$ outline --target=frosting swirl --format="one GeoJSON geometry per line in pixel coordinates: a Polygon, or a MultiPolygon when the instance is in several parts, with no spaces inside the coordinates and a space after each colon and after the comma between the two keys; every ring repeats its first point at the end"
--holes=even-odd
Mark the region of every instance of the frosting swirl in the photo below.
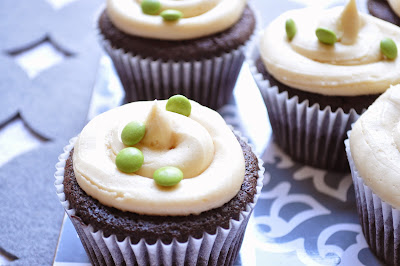
{"type": "Polygon", "coordinates": [[[396,0],[387,0],[387,1],[391,8],[394,12],[395,14],[396,12],[396,15],[400,17],[400,1],[396,0]]]}
{"type": "Polygon", "coordinates": [[[400,84],[390,88],[375,101],[354,125],[350,137],[350,147],[355,166],[366,184],[380,197],[386,202],[397,208],[400,208],[400,164],[400,84]]]}
{"type": "Polygon", "coordinates": [[[113,24],[122,31],[128,34],[149,38],[168,40],[182,40],[198,38],[214,34],[229,28],[238,21],[242,14],[248,0],[160,0],[162,8],[160,12],[167,9],[175,9],[183,12],[183,18],[175,22],[166,22],[159,16],[144,14],[140,8],[141,0],[107,0],[107,5],[106,10],[113,24]]]}
{"type": "Polygon", "coordinates": [[[381,54],[379,45],[381,40],[386,37],[392,38],[396,43],[400,45],[400,29],[394,25],[365,14],[358,14],[355,1],[351,0],[345,8],[340,7],[324,10],[317,8],[309,8],[289,11],[281,15],[269,25],[265,31],[260,44],[260,51],[262,59],[269,73],[281,82],[289,86],[306,91],[327,95],[344,96],[353,96],[383,93],[391,84],[400,84],[400,59],[388,60],[381,54]],[[330,29],[336,33],[338,42],[333,45],[325,45],[318,41],[314,31],[319,27],[330,29]],[[285,33],[285,21],[290,18],[296,22],[297,32],[293,39],[289,41],[285,33]]]}
{"type": "Polygon", "coordinates": [[[242,150],[235,136],[218,113],[191,101],[192,109],[191,115],[188,117],[165,110],[166,101],[138,102],[125,105],[102,114],[93,119],[82,131],[75,145],[73,158],[75,174],[79,185],[86,193],[95,198],[105,205],[114,207],[126,211],[149,215],[184,215],[195,214],[221,206],[235,196],[239,190],[243,181],[245,168],[242,150]],[[145,121],[146,131],[144,138],[135,147],[140,149],[144,156],[144,162],[140,170],[132,174],[127,174],[118,170],[115,164],[115,158],[119,151],[126,147],[122,142],[120,138],[123,127],[132,120],[145,121]],[[180,183],[173,187],[162,187],[157,185],[152,178],[154,171],[163,166],[176,166],[183,172],[184,178],[180,183]]]}

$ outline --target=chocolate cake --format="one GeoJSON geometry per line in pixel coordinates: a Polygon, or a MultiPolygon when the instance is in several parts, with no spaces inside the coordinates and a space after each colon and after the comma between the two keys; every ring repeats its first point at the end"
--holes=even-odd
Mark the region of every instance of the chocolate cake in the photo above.
{"type": "Polygon", "coordinates": [[[206,58],[211,58],[233,50],[244,44],[249,39],[255,28],[255,18],[251,9],[248,6],[244,11],[242,16],[238,22],[228,29],[222,32],[214,34],[210,36],[189,40],[173,41],[145,38],[126,34],[114,26],[104,10],[99,19],[99,28],[101,32],[114,48],[124,50],[143,57],[148,57],[156,59],[179,61],[183,60],[185,61],[200,60],[206,58]]]}
{"type": "Polygon", "coordinates": [[[237,137],[242,148],[245,161],[245,178],[240,190],[234,198],[222,206],[202,213],[198,215],[180,216],[159,216],[141,215],[129,212],[125,212],[111,207],[104,206],[95,199],[89,196],[79,187],[74,174],[72,156],[73,152],[72,150],[66,164],[63,184],[66,199],[70,202],[70,207],[76,209],[76,214],[71,218],[76,219],[82,223],[93,226],[95,230],[102,230],[106,236],[112,235],[116,235],[120,242],[126,237],[130,237],[133,244],[137,243],[141,238],[145,239],[147,243],[154,244],[159,238],[165,243],[170,243],[175,238],[180,242],[186,242],[190,236],[200,238],[206,232],[213,235],[218,227],[228,228],[231,219],[238,220],[240,213],[246,209],[246,205],[252,202],[256,193],[256,188],[259,168],[257,158],[251,150],[250,146],[242,140],[237,137]]]}
{"type": "Polygon", "coordinates": [[[321,111],[329,105],[334,113],[338,108],[344,109],[342,110],[347,113],[352,109],[356,110],[357,113],[362,113],[366,109],[378,98],[380,94],[367,95],[353,96],[330,96],[319,94],[312,93],[294,88],[286,85],[276,80],[273,76],[269,74],[264,65],[260,57],[256,62],[256,66],[258,71],[263,75],[264,79],[269,80],[271,86],[277,86],[280,93],[287,91],[289,98],[291,98],[298,95],[300,103],[308,99],[310,107],[315,104],[319,104],[321,111]]]}

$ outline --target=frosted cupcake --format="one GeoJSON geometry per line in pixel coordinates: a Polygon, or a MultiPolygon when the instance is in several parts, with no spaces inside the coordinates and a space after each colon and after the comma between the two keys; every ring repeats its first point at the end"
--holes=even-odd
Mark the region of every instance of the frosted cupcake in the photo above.
{"type": "Polygon", "coordinates": [[[238,75],[244,59],[244,50],[252,35],[255,27],[255,16],[247,4],[247,0],[199,0],[193,1],[159,0],[107,0],[107,4],[99,19],[98,24],[103,46],[112,59],[125,90],[127,102],[142,100],[148,100],[168,98],[175,94],[181,94],[211,108],[216,109],[229,101],[238,75]]]}
{"type": "Polygon", "coordinates": [[[400,26],[400,1],[396,0],[368,0],[368,9],[370,13],[374,16],[400,26]]]}
{"type": "Polygon", "coordinates": [[[93,264],[186,265],[210,264],[215,265],[232,265],[240,249],[246,225],[261,189],[263,176],[262,167],[246,141],[232,132],[219,114],[192,101],[170,106],[170,101],[147,101],[128,104],[102,114],[90,121],[78,137],[65,150],[57,166],[56,183],[58,196],[70,217],[93,264]]]}
{"type": "Polygon", "coordinates": [[[260,40],[259,47],[255,47],[251,55],[251,69],[265,101],[276,142],[290,155],[298,161],[317,167],[342,171],[348,169],[343,143],[350,126],[373,101],[392,84],[398,84],[400,80],[400,60],[397,56],[397,45],[400,41],[400,29],[392,24],[358,12],[355,1],[351,0],[345,7],[338,7],[325,10],[310,8],[288,11],[277,18],[266,28],[260,40]]]}
{"type": "Polygon", "coordinates": [[[398,265],[400,260],[400,181],[399,176],[400,170],[399,166],[400,158],[400,84],[389,89],[377,99],[359,119],[354,125],[346,144],[346,149],[355,188],[358,211],[364,235],[371,249],[389,265],[398,265]]]}

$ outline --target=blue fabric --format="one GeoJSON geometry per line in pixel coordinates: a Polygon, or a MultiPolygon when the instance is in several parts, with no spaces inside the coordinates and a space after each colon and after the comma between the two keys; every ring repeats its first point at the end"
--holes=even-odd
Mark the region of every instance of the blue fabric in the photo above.
{"type": "Polygon", "coordinates": [[[17,157],[0,167],[0,254],[5,252],[15,259],[10,265],[51,265],[53,260],[64,212],[55,192],[54,181],[54,167],[58,156],[70,138],[78,134],[86,122],[101,51],[96,39],[96,31],[94,27],[95,15],[102,0],[90,1],[76,1],[56,10],[46,0],[1,0],[0,5],[0,130],[10,121],[18,115],[32,132],[40,138],[47,140],[44,145],[17,157]],[[45,70],[32,79],[18,66],[14,57],[21,52],[31,49],[45,40],[49,41],[66,56],[64,60],[45,70]]]}

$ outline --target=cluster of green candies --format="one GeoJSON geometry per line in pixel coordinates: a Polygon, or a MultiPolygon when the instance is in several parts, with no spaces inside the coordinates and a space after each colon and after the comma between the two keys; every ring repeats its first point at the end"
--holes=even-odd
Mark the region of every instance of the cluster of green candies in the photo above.
{"type": "MultiPolygon", "coordinates": [[[[138,149],[133,146],[140,142],[143,138],[146,130],[144,122],[132,121],[125,126],[121,133],[121,139],[124,144],[130,147],[122,149],[117,155],[115,162],[118,169],[125,173],[133,173],[137,171],[141,168],[144,161],[143,153],[138,149]]],[[[153,177],[154,181],[159,185],[164,186],[173,186],[179,183],[183,178],[183,172],[178,168],[170,166],[166,166],[158,169],[154,172],[153,177]]],[[[185,96],[179,95],[170,97],[166,105],[166,110],[184,115],[189,116],[191,112],[191,105],[189,101],[185,96]]]]}
{"type": "MultiPolygon", "coordinates": [[[[159,0],[143,0],[141,3],[141,8],[143,13],[151,15],[157,15],[159,12],[161,8],[161,4],[159,0]]],[[[183,17],[183,13],[181,11],[173,9],[166,9],[159,14],[164,20],[169,21],[176,21],[183,17]]]]}
{"type": "MultiPolygon", "coordinates": [[[[390,38],[384,38],[380,43],[380,49],[383,55],[387,58],[392,60],[396,58],[398,53],[396,43],[390,38]]],[[[316,36],[320,42],[328,45],[332,45],[337,42],[337,38],[335,32],[325,28],[316,28],[316,36]]],[[[285,28],[288,39],[292,40],[295,35],[297,31],[296,25],[293,19],[288,19],[285,24],[285,28]]]]}

